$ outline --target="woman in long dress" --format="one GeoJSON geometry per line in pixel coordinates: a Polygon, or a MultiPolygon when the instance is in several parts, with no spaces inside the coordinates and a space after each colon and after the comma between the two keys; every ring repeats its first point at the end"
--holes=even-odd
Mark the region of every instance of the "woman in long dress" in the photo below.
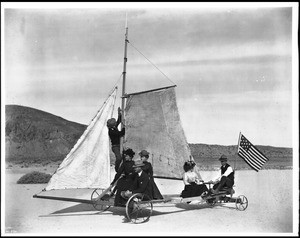
{"type": "Polygon", "coordinates": [[[185,198],[190,197],[194,197],[203,195],[204,193],[208,191],[208,189],[206,185],[205,184],[201,184],[201,182],[203,182],[202,178],[198,178],[200,177],[194,172],[195,162],[193,161],[189,161],[185,162],[183,167],[185,172],[183,175],[183,181],[185,186],[184,189],[181,194],[181,197],[185,198]]]}
{"type": "Polygon", "coordinates": [[[158,188],[154,180],[153,175],[153,168],[151,163],[149,161],[148,163],[149,154],[150,153],[145,150],[141,150],[143,151],[139,152],[140,158],[143,161],[144,165],[142,168],[144,172],[145,172],[149,175],[150,181],[151,190],[152,190],[153,199],[163,199],[163,197],[158,188]]]}
{"type": "Polygon", "coordinates": [[[111,185],[115,183],[118,179],[118,181],[111,195],[111,197],[116,190],[116,193],[114,201],[114,205],[117,206],[125,206],[127,200],[124,199],[121,195],[121,191],[132,190],[132,188],[136,173],[134,171],[133,164],[134,166],[134,161],[132,160],[135,154],[135,152],[131,149],[129,148],[124,151],[123,152],[123,161],[119,167],[114,179],[111,183],[111,185]]]}

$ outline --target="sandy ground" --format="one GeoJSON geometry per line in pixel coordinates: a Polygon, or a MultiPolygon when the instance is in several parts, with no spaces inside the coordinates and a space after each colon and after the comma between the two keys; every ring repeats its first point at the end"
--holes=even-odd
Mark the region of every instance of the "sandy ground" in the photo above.
{"type": "MultiPolygon", "coordinates": [[[[6,169],[5,182],[5,234],[26,235],[48,235],[52,236],[59,235],[128,236],[154,236],[158,235],[171,236],[236,235],[265,235],[276,233],[281,235],[298,233],[298,221],[294,221],[293,215],[293,170],[264,170],[257,172],[248,170],[236,171],[235,196],[244,195],[248,198],[249,206],[245,211],[236,211],[234,203],[226,204],[218,204],[211,208],[207,204],[199,205],[177,204],[166,203],[155,204],[149,221],[141,224],[129,223],[125,216],[125,208],[113,207],[101,214],[88,204],[33,198],[34,194],[41,192],[46,184],[24,185],[15,183],[23,174],[36,169],[31,168],[15,169],[17,168],[6,169]]],[[[183,188],[183,181],[156,179],[157,184],[163,194],[179,194],[183,188]]],[[[92,190],[77,191],[71,194],[66,192],[61,196],[90,199],[92,190]]],[[[217,175],[217,171],[202,171],[202,177],[206,182],[217,175]]],[[[43,172],[52,172],[54,168],[43,168],[43,172]]],[[[298,208],[295,212],[298,218],[298,208]]]]}

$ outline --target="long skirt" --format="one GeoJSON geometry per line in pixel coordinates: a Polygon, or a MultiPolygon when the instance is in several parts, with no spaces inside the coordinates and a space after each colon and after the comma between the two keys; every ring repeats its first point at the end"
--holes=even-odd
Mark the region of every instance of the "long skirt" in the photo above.
{"type": "Polygon", "coordinates": [[[205,184],[199,184],[199,185],[195,183],[191,183],[190,185],[185,185],[184,189],[181,194],[181,197],[185,198],[190,197],[194,197],[199,196],[204,192],[209,190],[205,184]]]}
{"type": "Polygon", "coordinates": [[[153,178],[150,178],[150,185],[152,188],[151,187],[152,193],[153,200],[154,199],[163,199],[163,197],[158,188],[153,178]]]}

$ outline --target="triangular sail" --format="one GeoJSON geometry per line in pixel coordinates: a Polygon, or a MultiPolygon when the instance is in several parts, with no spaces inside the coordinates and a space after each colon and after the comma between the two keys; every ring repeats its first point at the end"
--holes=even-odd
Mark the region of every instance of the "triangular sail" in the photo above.
{"type": "Polygon", "coordinates": [[[126,102],[125,115],[126,132],[125,137],[125,147],[130,147],[137,153],[144,149],[150,153],[148,161],[152,163],[154,174],[155,176],[169,178],[182,178],[183,168],[183,164],[191,158],[191,153],[181,123],[177,105],[174,87],[169,87],[155,91],[155,90],[142,93],[129,94],[126,102]]]}
{"type": "Polygon", "coordinates": [[[107,188],[110,183],[110,168],[109,143],[108,130],[106,124],[107,120],[111,117],[114,107],[116,96],[116,87],[111,95],[110,95],[89,125],[83,134],[69,153],[60,165],[56,172],[54,173],[45,189],[47,190],[58,189],[81,188],[107,188]]]}

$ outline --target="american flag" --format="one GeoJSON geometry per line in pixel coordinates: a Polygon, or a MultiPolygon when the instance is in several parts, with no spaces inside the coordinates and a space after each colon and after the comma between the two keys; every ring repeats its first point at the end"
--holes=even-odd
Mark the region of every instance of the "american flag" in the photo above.
{"type": "Polygon", "coordinates": [[[247,140],[245,136],[241,134],[241,136],[238,147],[238,155],[244,159],[250,167],[251,167],[258,172],[266,161],[270,160],[265,156],[248,140],[247,140]]]}

